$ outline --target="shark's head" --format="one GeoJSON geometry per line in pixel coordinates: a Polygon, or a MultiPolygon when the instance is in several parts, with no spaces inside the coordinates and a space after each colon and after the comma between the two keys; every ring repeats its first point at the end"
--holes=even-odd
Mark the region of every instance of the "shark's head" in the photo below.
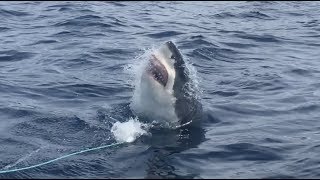
{"type": "Polygon", "coordinates": [[[179,126],[183,120],[180,119],[186,119],[182,116],[189,114],[192,103],[192,97],[191,99],[185,96],[188,90],[186,85],[189,80],[188,73],[186,72],[185,63],[181,54],[172,41],[168,41],[152,52],[148,62],[142,74],[140,84],[138,96],[133,107],[134,111],[145,116],[165,122],[171,126],[179,126]]]}
{"type": "Polygon", "coordinates": [[[165,89],[168,90],[172,90],[173,88],[176,75],[181,73],[177,71],[180,71],[184,69],[178,68],[182,66],[183,66],[184,62],[182,56],[180,52],[174,44],[170,41],[169,41],[165,43],[160,47],[160,48],[151,55],[149,63],[146,69],[146,70],[151,77],[165,89]]]}

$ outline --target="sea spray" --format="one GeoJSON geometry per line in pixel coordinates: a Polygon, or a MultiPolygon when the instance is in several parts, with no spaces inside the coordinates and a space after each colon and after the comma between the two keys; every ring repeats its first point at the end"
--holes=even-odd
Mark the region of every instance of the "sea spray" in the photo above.
{"type": "Polygon", "coordinates": [[[137,118],[131,118],[127,121],[122,123],[120,122],[115,122],[112,127],[111,130],[117,142],[132,142],[142,135],[148,134],[149,125],[139,122],[137,118]]]}

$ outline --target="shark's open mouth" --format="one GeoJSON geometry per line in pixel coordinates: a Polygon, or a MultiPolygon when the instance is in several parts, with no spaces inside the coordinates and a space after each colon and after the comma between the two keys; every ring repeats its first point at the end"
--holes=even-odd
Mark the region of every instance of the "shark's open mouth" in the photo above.
{"type": "Polygon", "coordinates": [[[168,73],[164,65],[153,55],[152,56],[148,65],[147,69],[146,69],[147,71],[154,79],[165,87],[167,83],[168,79],[168,73]]]}

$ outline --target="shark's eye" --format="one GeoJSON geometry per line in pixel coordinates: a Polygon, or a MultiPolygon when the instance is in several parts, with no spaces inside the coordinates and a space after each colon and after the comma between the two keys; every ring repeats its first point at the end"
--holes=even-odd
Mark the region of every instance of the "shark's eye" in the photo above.
{"type": "Polygon", "coordinates": [[[174,59],[174,56],[172,54],[171,59],[174,59]]]}

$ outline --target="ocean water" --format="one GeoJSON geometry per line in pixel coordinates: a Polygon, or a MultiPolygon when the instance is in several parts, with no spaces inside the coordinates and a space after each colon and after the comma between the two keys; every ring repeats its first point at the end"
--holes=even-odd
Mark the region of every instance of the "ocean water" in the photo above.
{"type": "Polygon", "coordinates": [[[72,156],[40,167],[12,173],[0,174],[0,178],[320,178],[320,4],[316,2],[244,2],[0,2],[0,170],[6,170],[31,166],[80,150],[123,141],[130,143],[72,156]],[[133,114],[129,106],[135,88],[133,67],[149,49],[170,40],[174,42],[194,70],[203,108],[202,126],[176,130],[146,128],[133,114]]]}

